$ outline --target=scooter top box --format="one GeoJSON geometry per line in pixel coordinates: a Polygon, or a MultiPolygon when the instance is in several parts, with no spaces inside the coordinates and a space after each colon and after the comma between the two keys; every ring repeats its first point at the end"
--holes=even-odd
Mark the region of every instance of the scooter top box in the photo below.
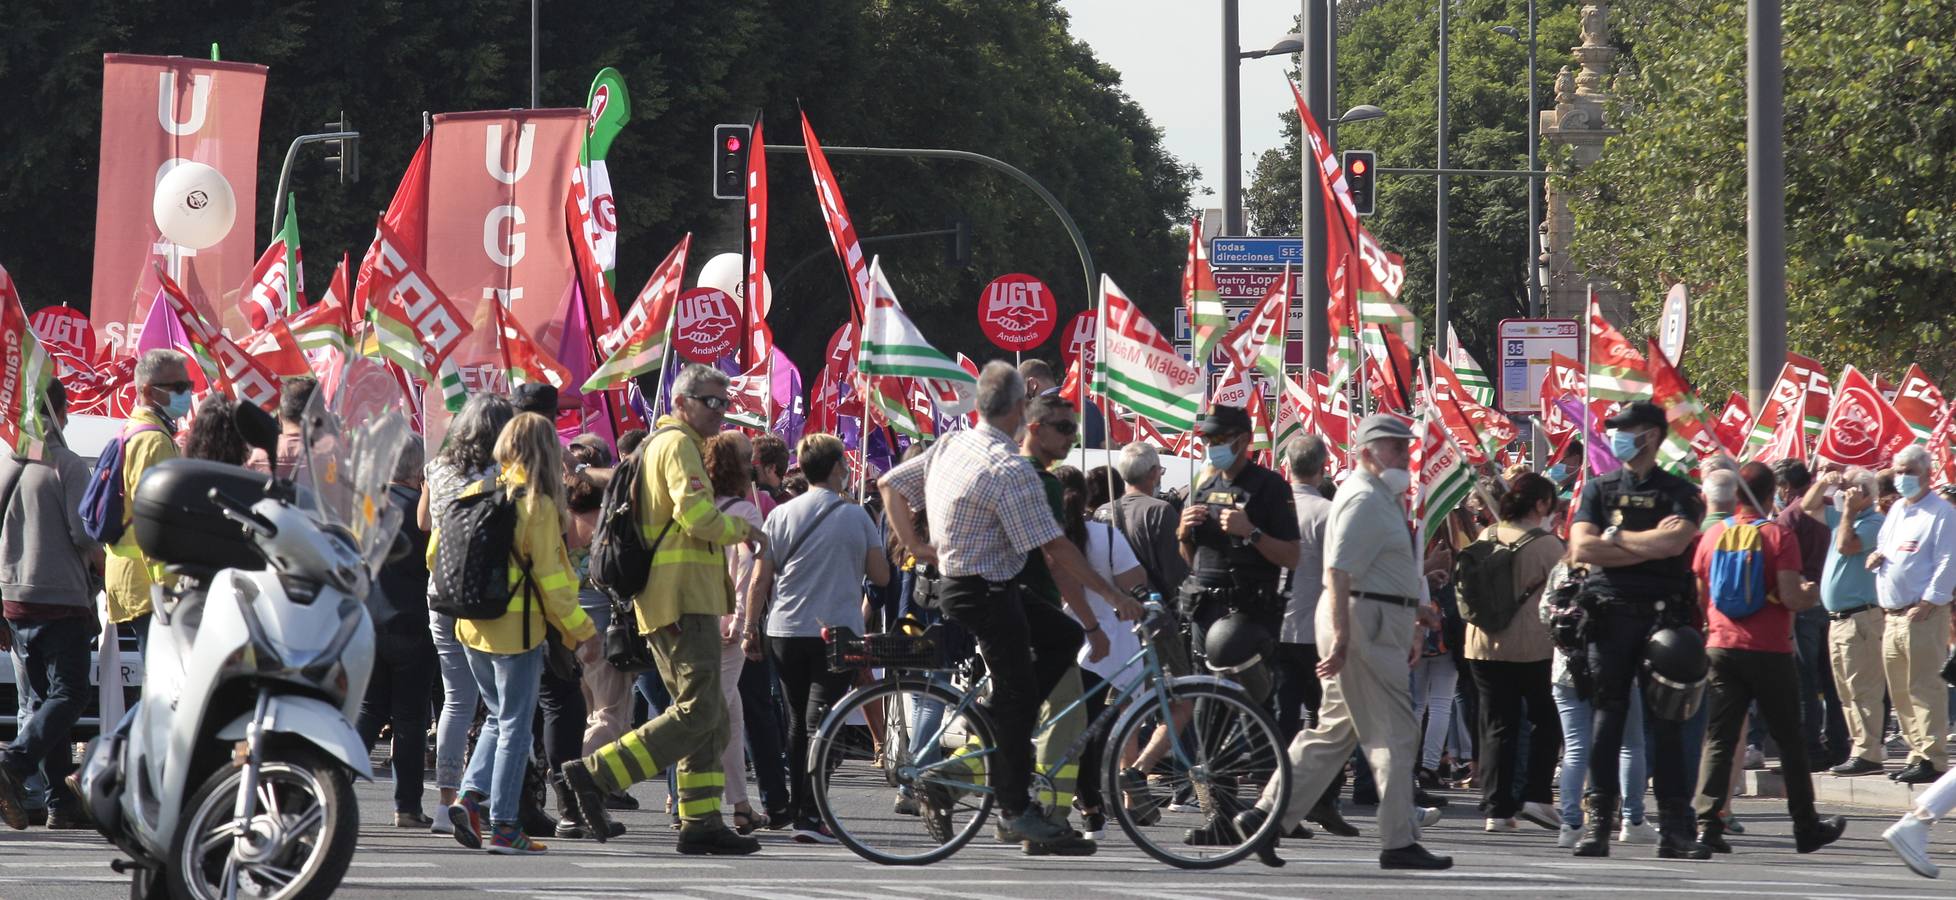
{"type": "Polygon", "coordinates": [[[225,568],[258,569],[266,564],[239,523],[229,519],[208,495],[213,487],[247,506],[263,498],[267,475],[244,468],[207,460],[173,459],[159,464],[145,472],[134,494],[132,522],[138,545],[150,560],[180,566],[216,570],[225,568]]]}

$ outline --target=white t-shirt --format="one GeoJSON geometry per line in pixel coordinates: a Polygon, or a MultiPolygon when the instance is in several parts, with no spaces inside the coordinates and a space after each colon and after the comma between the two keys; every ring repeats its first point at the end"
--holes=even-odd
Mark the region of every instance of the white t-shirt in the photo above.
{"type": "MultiPolygon", "coordinates": [[[[1134,634],[1129,623],[1118,620],[1108,602],[1095,592],[1088,590],[1083,593],[1094,612],[1098,624],[1108,639],[1110,650],[1107,656],[1096,662],[1088,661],[1090,646],[1083,643],[1078,659],[1080,666],[1104,679],[1112,679],[1140,648],[1139,640],[1134,634]]],[[[1088,540],[1084,552],[1091,567],[1110,582],[1118,575],[1137,569],[1140,565],[1127,540],[1105,523],[1090,521],[1087,525],[1088,540]],[[1110,541],[1112,545],[1112,566],[1108,565],[1110,541]]],[[[1123,674],[1123,683],[1135,681],[1144,670],[1138,664],[1123,674]]]]}

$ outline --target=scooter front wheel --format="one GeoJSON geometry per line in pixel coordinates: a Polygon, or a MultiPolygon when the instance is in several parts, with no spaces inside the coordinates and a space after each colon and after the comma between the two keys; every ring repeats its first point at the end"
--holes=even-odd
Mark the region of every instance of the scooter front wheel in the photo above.
{"type": "Polygon", "coordinates": [[[299,746],[272,751],[259,766],[259,784],[251,818],[239,819],[233,815],[244,769],[228,765],[209,777],[190,802],[191,812],[180,829],[166,876],[172,895],[183,900],[221,900],[230,896],[294,900],[331,897],[347,871],[358,834],[358,812],[350,778],[342,764],[309,747],[299,746]]]}

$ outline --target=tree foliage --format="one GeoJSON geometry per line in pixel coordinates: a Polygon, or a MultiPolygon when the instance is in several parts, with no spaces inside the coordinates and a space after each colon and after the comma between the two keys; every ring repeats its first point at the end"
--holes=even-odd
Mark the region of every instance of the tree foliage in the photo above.
{"type": "MultiPolygon", "coordinates": [[[[1851,4],[1790,0],[1784,5],[1786,268],[1789,349],[1817,358],[1837,373],[1846,363],[1893,376],[1917,361],[1945,385],[1956,363],[1956,324],[1950,304],[1956,285],[1956,106],[1956,5],[1891,0],[1851,4]]],[[[1684,280],[1693,294],[1689,372],[1708,399],[1745,386],[1747,335],[1745,14],[1739,3],[1653,0],[1613,12],[1629,56],[1615,83],[1611,124],[1623,132],[1610,140],[1600,161],[1574,181],[1578,264],[1631,292],[1650,331],[1669,281],[1684,280]]]]}
{"type": "MultiPolygon", "coordinates": [[[[1437,5],[1433,0],[1372,0],[1348,15],[1341,3],[1337,96],[1338,111],[1365,102],[1385,109],[1388,118],[1339,128],[1336,149],[1375,149],[1380,167],[1432,167],[1436,165],[1437,5]]],[[[1498,24],[1526,30],[1526,0],[1456,0],[1449,13],[1449,165],[1456,168],[1526,169],[1527,46],[1491,30],[1498,24]]],[[[1449,181],[1450,318],[1465,345],[1491,367],[1495,326],[1501,318],[1525,314],[1530,267],[1525,267],[1527,186],[1517,178],[1455,177],[1449,181]]],[[[1408,276],[1399,300],[1418,313],[1430,333],[1434,302],[1436,181],[1430,176],[1383,175],[1379,182],[1378,211],[1366,225],[1385,247],[1404,256],[1408,276]]],[[[1298,234],[1301,229],[1299,133],[1295,111],[1285,111],[1286,146],[1260,156],[1244,203],[1256,230],[1264,234],[1298,234]]],[[[1554,74],[1565,56],[1560,49],[1577,44],[1576,6],[1568,0],[1539,0],[1537,105],[1552,108],[1554,74]]]]}
{"type": "MultiPolygon", "coordinates": [[[[1057,0],[761,0],[708,4],[661,1],[625,5],[559,0],[542,7],[540,99],[544,106],[581,106],[595,70],[613,65],[626,75],[635,114],[609,155],[621,223],[619,289],[628,299],[681,234],[695,231],[694,268],[716,253],[739,250],[740,204],[710,200],[710,128],[765,111],[770,143],[799,144],[798,107],[807,111],[824,143],[958,148],[994,155],[1027,171],[1050,189],[1078,220],[1100,269],[1113,274],[1162,322],[1177,298],[1182,251],[1172,232],[1186,218],[1194,172],[1163,150],[1159,132],[1121,89],[1119,75],[1070,34],[1057,0]]],[[[342,188],[314,155],[294,175],[311,286],[322,285],[343,248],[359,253],[421,135],[422,113],[528,105],[529,35],[524,5],[484,0],[290,0],[274,4],[207,0],[191,4],[81,4],[18,0],[0,34],[0,93],[9,98],[10,126],[0,138],[0,253],[30,303],[86,305],[90,279],[103,52],[203,55],[215,40],[226,57],[271,66],[261,134],[257,243],[267,240],[273,186],[287,143],[345,111],[363,134],[363,181],[342,188]]],[[[941,349],[996,356],[979,331],[974,307],[986,281],[1009,270],[1037,274],[1055,290],[1063,318],[1089,302],[1078,256],[1053,214],[1021,185],[970,164],[832,157],[862,238],[944,228],[958,214],[972,224],[971,266],[947,268],[943,238],[876,244],[907,307],[941,349]]],[[[774,154],[769,159],[772,191],[770,249],[777,339],[810,375],[832,328],[847,319],[846,283],[830,252],[802,155],[774,154]]]]}

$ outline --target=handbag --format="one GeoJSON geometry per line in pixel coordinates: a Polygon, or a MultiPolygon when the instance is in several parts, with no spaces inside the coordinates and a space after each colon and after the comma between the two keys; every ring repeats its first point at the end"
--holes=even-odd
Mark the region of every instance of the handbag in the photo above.
{"type": "MultiPolygon", "coordinates": [[[[610,596],[611,616],[604,635],[603,651],[606,662],[621,673],[634,674],[655,669],[656,663],[648,642],[638,631],[635,608],[635,597],[613,595],[610,596]]],[[[647,553],[649,559],[672,525],[670,519],[647,553]]]]}
{"type": "Polygon", "coordinates": [[[1956,687],[1956,651],[1952,651],[1941,670],[1940,675],[1945,682],[1953,687],[1956,687]]]}

